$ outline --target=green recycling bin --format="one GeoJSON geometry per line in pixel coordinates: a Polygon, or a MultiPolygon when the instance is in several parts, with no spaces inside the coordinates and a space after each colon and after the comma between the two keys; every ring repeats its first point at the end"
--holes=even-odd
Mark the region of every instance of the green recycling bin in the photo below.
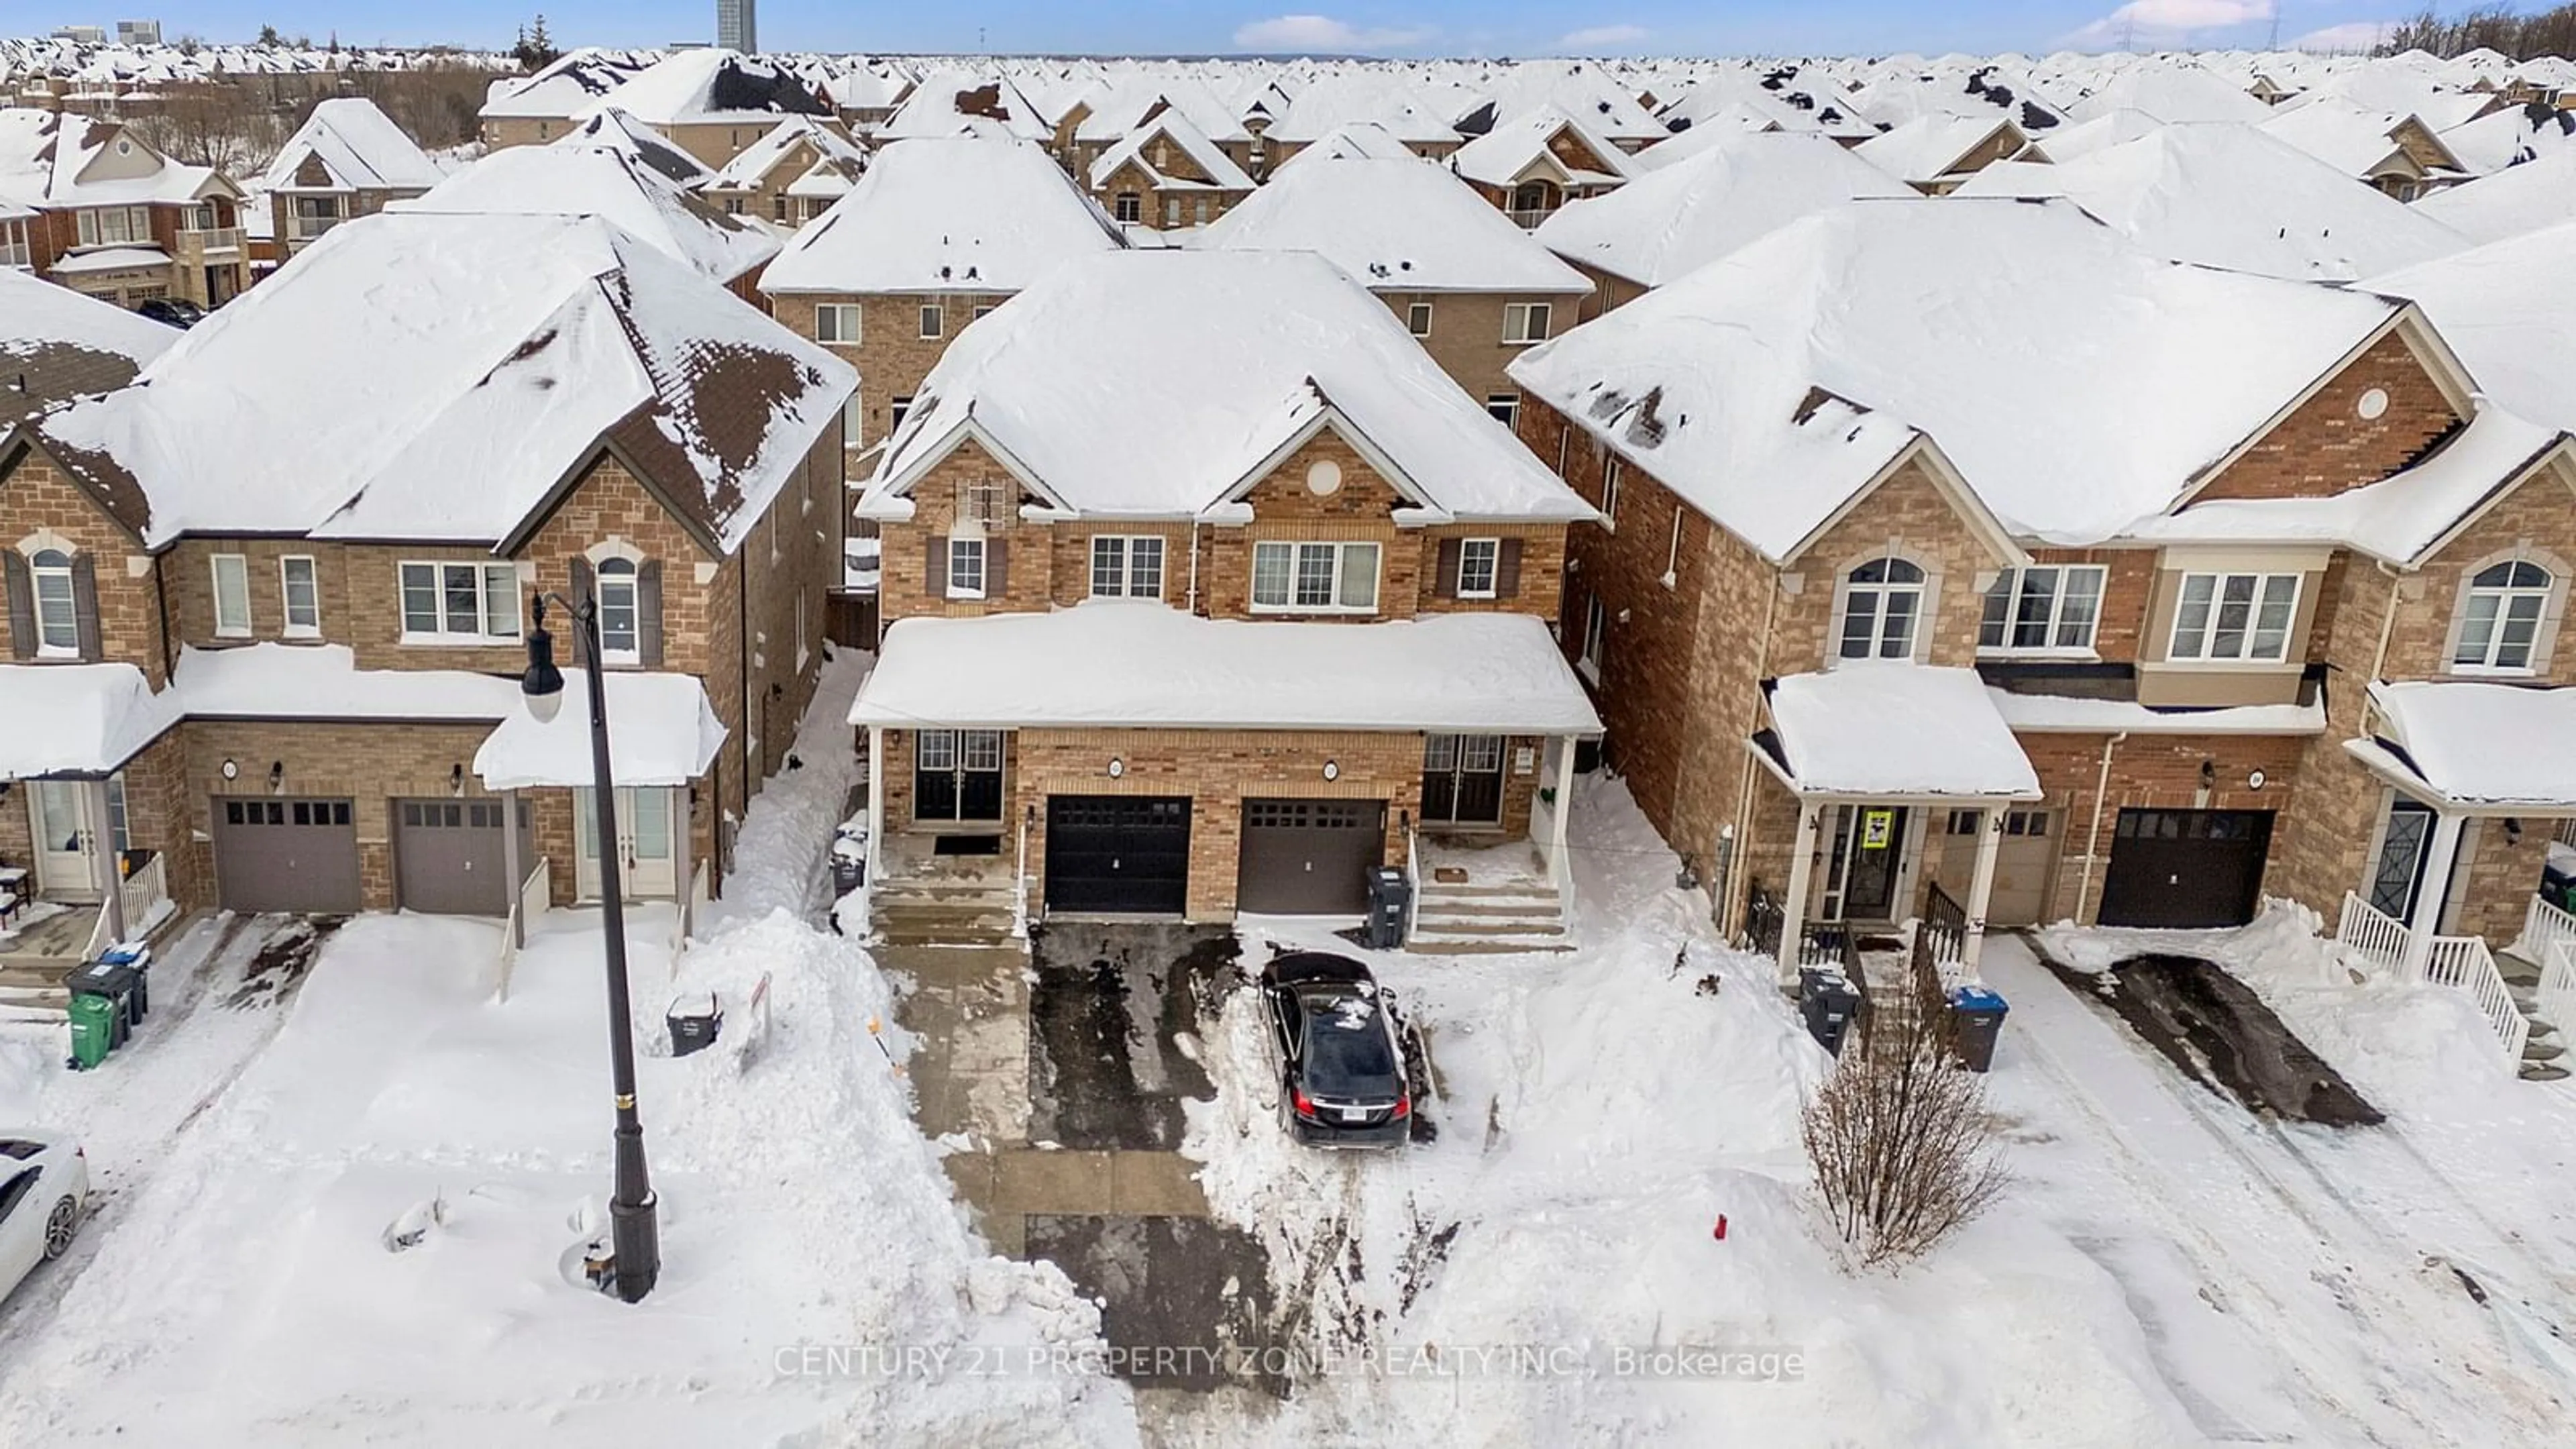
{"type": "Polygon", "coordinates": [[[94,1068],[109,1055],[119,1023],[120,1007],[115,998],[82,992],[71,997],[68,1010],[71,1038],[70,1066],[76,1071],[94,1068]]]}

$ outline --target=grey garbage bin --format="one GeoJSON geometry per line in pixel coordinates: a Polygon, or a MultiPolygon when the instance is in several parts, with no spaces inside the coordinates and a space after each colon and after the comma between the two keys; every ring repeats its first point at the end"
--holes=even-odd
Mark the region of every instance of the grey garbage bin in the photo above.
{"type": "Polygon", "coordinates": [[[1838,969],[1800,968],[1799,1004],[1802,1017],[1812,1037],[1832,1055],[1838,1056],[1861,1003],[1860,994],[1838,969]]]}
{"type": "Polygon", "coordinates": [[[2005,999],[1995,992],[1982,986],[1968,985],[1952,989],[1948,994],[1957,1053],[1962,1065],[1972,1072],[1982,1073],[1989,1070],[2008,1009],[2005,999]]]}
{"type": "Polygon", "coordinates": [[[672,1057],[684,1057],[714,1044],[720,1034],[723,1014],[713,993],[704,993],[675,998],[666,1012],[666,1025],[669,1033],[672,1057]]]}
{"type": "Polygon", "coordinates": [[[1368,876],[1368,912],[1366,924],[1366,944],[1370,949],[1389,950],[1400,948],[1404,943],[1411,888],[1400,867],[1379,866],[1370,868],[1368,876]]]}

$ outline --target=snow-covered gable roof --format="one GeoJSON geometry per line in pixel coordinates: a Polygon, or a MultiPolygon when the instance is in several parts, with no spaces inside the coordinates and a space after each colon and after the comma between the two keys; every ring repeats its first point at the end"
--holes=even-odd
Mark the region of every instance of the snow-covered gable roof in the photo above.
{"type": "Polygon", "coordinates": [[[1596,735],[1602,724],[1543,620],[1518,614],[1448,614],[1372,624],[1214,620],[1146,601],[1095,600],[1070,609],[972,618],[907,617],[888,630],[877,665],[851,707],[851,723],[909,728],[927,721],[959,725],[1193,728],[1301,728],[1373,731],[1501,731],[1521,734],[1596,735]]]}
{"type": "Polygon", "coordinates": [[[799,76],[772,61],[747,57],[731,50],[706,48],[676,51],[617,87],[611,98],[596,101],[572,114],[581,120],[609,103],[651,126],[668,126],[768,119],[787,114],[833,115],[829,102],[799,76]]]}
{"type": "Polygon", "coordinates": [[[1777,754],[1764,753],[1802,795],[2040,799],[2040,781],[1975,670],[1898,662],[1850,661],[1831,671],[1781,677],[1770,688],[1768,704],[1776,735],[1777,754]]]}
{"type": "Polygon", "coordinates": [[[1980,116],[1958,116],[1935,113],[1918,116],[1856,146],[1853,152],[1902,182],[1930,184],[1950,175],[1962,161],[2000,135],[2014,140],[2006,155],[2019,151],[2025,138],[2010,120],[1980,116]]]}
{"type": "Polygon", "coordinates": [[[1198,188],[1233,191],[1250,191],[1258,184],[1178,109],[1166,109],[1101,153],[1087,170],[1091,186],[1104,186],[1123,166],[1133,164],[1146,173],[1157,188],[1198,188]],[[1208,176],[1206,181],[1171,174],[1151,163],[1157,139],[1167,140],[1208,176]]]}
{"type": "MultiPolygon", "coordinates": [[[[2258,124],[2271,116],[2272,110],[2240,85],[2190,60],[2180,60],[2156,64],[2131,66],[2068,106],[2069,116],[2078,121],[2092,121],[2126,108],[2168,123],[2227,122],[2258,124]]],[[[2053,134],[2048,148],[2052,156],[2059,155],[2053,134]]]]}
{"type": "Polygon", "coordinates": [[[2373,291],[2410,298],[2420,305],[2486,395],[2504,407],[2549,426],[2576,429],[2576,369],[2569,362],[2576,349],[2576,218],[2556,225],[2378,276],[2367,284],[2373,291]]]}
{"type": "Polygon", "coordinates": [[[478,115],[485,119],[552,119],[592,113],[598,101],[619,89],[644,68],[627,54],[586,47],[565,54],[524,80],[495,80],[478,115]]]}
{"type": "Polygon", "coordinates": [[[1161,109],[1179,109],[1204,136],[1217,141],[1238,141],[1250,138],[1238,110],[1218,97],[1204,82],[1192,76],[1166,74],[1133,78],[1116,85],[1105,85],[1085,98],[1091,109],[1074,133],[1076,142],[1103,143],[1118,140],[1147,124],[1161,109]]]}
{"type": "MultiPolygon", "coordinates": [[[[2044,153],[2053,161],[2061,163],[2150,135],[2170,124],[2139,110],[2119,109],[2104,112],[2049,133],[2044,153]]],[[[2037,163],[1996,163],[2030,165],[2037,163]]]]}
{"type": "Polygon", "coordinates": [[[137,386],[47,416],[39,440],[76,472],[122,475],[149,500],[146,542],[156,546],[191,532],[275,532],[350,539],[425,539],[501,543],[536,516],[605,442],[712,552],[729,553],[798,469],[856,384],[850,368],[652,247],[596,218],[385,213],[336,227],[277,276],[223,308],[147,368],[137,386]]]}
{"type": "Polygon", "coordinates": [[[969,438],[1016,466],[1041,494],[1080,514],[1173,518],[1217,515],[1299,442],[1330,426],[1380,465],[1422,518],[1581,520],[1594,513],[1436,366],[1388,307],[1327,261],[1308,253],[1182,251],[1102,255],[1067,264],[961,335],[921,385],[904,427],[893,439],[861,506],[900,502],[911,482],[969,438]],[[1131,440],[1117,449],[1099,445],[1107,436],[1131,440]]]}
{"type": "Polygon", "coordinates": [[[0,731],[0,782],[66,775],[98,776],[116,771],[179,720],[171,701],[154,693],[139,668],[126,662],[80,665],[0,665],[0,697],[8,701],[9,728],[0,731]]]}
{"type": "Polygon", "coordinates": [[[178,341],[182,333],[128,311],[11,268],[0,268],[0,434],[10,421],[37,408],[72,397],[107,392],[126,385],[142,367],[178,341]]]}
{"type": "Polygon", "coordinates": [[[1909,198],[1916,192],[1815,131],[1725,135],[1699,155],[1652,172],[1602,196],[1568,203],[1538,227],[1536,239],[1563,257],[1651,287],[1664,285],[1797,218],[1859,198],[1909,198]]]}
{"type": "Polygon", "coordinates": [[[1272,180],[1300,163],[1352,159],[1421,161],[1421,157],[1384,127],[1374,122],[1352,122],[1334,128],[1316,141],[1299,149],[1272,170],[1272,180]]]}
{"type": "Polygon", "coordinates": [[[2576,220],[2576,155],[2564,150],[2457,186],[2444,188],[2414,204],[2416,209],[2479,243],[2495,241],[2576,220]]]}
{"type": "Polygon", "coordinates": [[[628,155],[684,190],[697,191],[713,182],[716,172],[613,104],[594,111],[570,133],[549,144],[568,149],[601,149],[628,155]]]}
{"type": "Polygon", "coordinates": [[[2256,128],[2229,123],[2163,125],[2142,138],[2048,166],[1992,166],[1963,182],[1955,196],[2064,196],[2148,252],[2174,259],[2295,280],[2345,281],[2459,250],[2467,239],[2348,174],[2256,128]]]}
{"type": "Polygon", "coordinates": [[[2197,478],[2398,315],[2401,304],[2373,296],[2180,265],[2149,256],[2067,204],[1947,199],[1857,202],[1803,219],[1526,354],[1509,369],[1516,381],[1770,557],[1783,559],[1926,436],[2014,535],[2070,544],[2099,542],[2178,501],[2197,478]]]}
{"type": "Polygon", "coordinates": [[[995,129],[1021,139],[1042,140],[1052,135],[1052,126],[1008,77],[995,70],[975,71],[961,68],[927,73],[878,132],[884,138],[939,138],[986,134],[995,129]]]}
{"type": "Polygon", "coordinates": [[[1117,230],[1044,152],[1032,144],[1004,139],[908,139],[883,147],[847,195],[797,233],[763,275],[762,290],[773,293],[1013,292],[1028,288],[1071,259],[1125,247],[1117,230]]]}
{"type": "Polygon", "coordinates": [[[1408,83],[1388,73],[1343,69],[1320,76],[1293,97],[1287,111],[1274,122],[1266,139],[1298,145],[1315,141],[1336,127],[1359,121],[1373,122],[1407,145],[1453,143],[1461,138],[1449,119],[1424,103],[1408,83]]]}
{"type": "Polygon", "coordinates": [[[1491,186],[1509,186],[1521,180],[1532,167],[1543,163],[1546,169],[1574,181],[1622,181],[1637,173],[1627,156],[1575,116],[1550,102],[1509,118],[1457,150],[1448,159],[1448,165],[1462,177],[1491,186]],[[1599,169],[1568,167],[1555,157],[1549,145],[1561,133],[1568,133],[1599,161],[1599,169]]]}
{"type": "MultiPolygon", "coordinates": [[[[2423,125],[2411,113],[2367,111],[2337,97],[2326,96],[2280,112],[2261,123],[2260,129],[2356,177],[2367,177],[2403,149],[2394,134],[2408,123],[2423,125]]],[[[2426,139],[2439,146],[2427,127],[2426,139]]]]}
{"type": "Polygon", "coordinates": [[[781,244],[772,234],[719,211],[667,179],[634,154],[596,146],[509,147],[486,156],[419,197],[391,204],[390,211],[418,214],[572,216],[598,216],[717,282],[732,282],[777,255],[781,244]]]}
{"type": "Polygon", "coordinates": [[[1316,251],[1373,290],[1399,292],[1587,293],[1592,284],[1457,178],[1410,156],[1396,160],[1362,160],[1287,168],[1201,233],[1194,244],[1209,249],[1316,251]]]}
{"type": "Polygon", "coordinates": [[[863,149],[810,116],[797,115],[780,122],[724,166],[711,184],[712,190],[758,190],[801,144],[813,153],[815,160],[799,170],[801,175],[817,166],[832,169],[852,179],[866,168],[868,156],[863,149]]]}
{"type": "Polygon", "coordinates": [[[370,101],[360,97],[335,97],[321,101],[306,122],[281,149],[261,182],[263,190],[298,191],[297,174],[308,159],[319,162],[334,190],[426,190],[442,180],[440,171],[398,126],[370,101]]]}
{"type": "Polygon", "coordinates": [[[2541,103],[2501,110],[2440,132],[2438,139],[2473,175],[2484,176],[2545,157],[2576,150],[2576,112],[2541,103]]]}
{"type": "Polygon", "coordinates": [[[211,167],[173,162],[122,121],[49,111],[0,108],[0,198],[28,206],[59,208],[194,201],[208,195],[240,196],[239,188],[211,167]]]}
{"type": "Polygon", "coordinates": [[[1716,113],[1703,122],[1634,154],[1630,162],[1638,173],[1664,169],[1721,145],[1730,137],[1737,134],[1782,132],[1807,133],[1807,128],[1783,127],[1767,115],[1751,107],[1735,105],[1716,113]]]}
{"type": "Polygon", "coordinates": [[[2576,753],[2565,746],[2576,734],[2576,689],[2535,689],[2500,683],[2374,681],[2367,687],[2377,725],[2376,737],[2347,745],[2359,756],[2412,779],[2445,802],[2473,806],[2576,807],[2576,753]]]}

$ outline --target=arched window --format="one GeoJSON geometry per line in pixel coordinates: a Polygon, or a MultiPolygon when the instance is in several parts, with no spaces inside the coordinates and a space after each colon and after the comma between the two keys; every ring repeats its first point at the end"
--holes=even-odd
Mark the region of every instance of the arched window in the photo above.
{"type": "Polygon", "coordinates": [[[57,549],[45,549],[35,552],[30,561],[40,655],[71,657],[79,654],[79,632],[73,564],[71,556],[57,549]]]}
{"type": "Polygon", "coordinates": [[[1909,659],[1913,657],[1917,623],[1922,607],[1926,575],[1920,567],[1901,558],[1887,557],[1864,563],[1849,573],[1839,655],[1844,659],[1909,659]]]}
{"type": "Polygon", "coordinates": [[[626,558],[609,558],[598,563],[596,571],[597,614],[603,661],[610,664],[640,664],[641,648],[637,564],[626,558]]]}
{"type": "Polygon", "coordinates": [[[2538,635],[2554,580],[2548,569],[2524,560],[2491,565],[2474,576],[2466,600],[2459,640],[2451,661],[2457,669],[2518,672],[2532,669],[2538,635]]]}

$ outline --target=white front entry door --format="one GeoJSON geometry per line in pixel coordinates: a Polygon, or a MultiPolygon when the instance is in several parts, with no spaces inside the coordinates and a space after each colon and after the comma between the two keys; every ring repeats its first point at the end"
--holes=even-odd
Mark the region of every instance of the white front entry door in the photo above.
{"type": "MultiPolygon", "coordinates": [[[[676,849],[673,790],[661,787],[620,789],[614,793],[621,894],[626,899],[673,898],[676,894],[676,849]]],[[[577,890],[582,900],[596,900],[600,894],[595,794],[589,787],[575,790],[577,848],[577,890]]]]}
{"type": "Polygon", "coordinates": [[[88,806],[93,787],[85,781],[33,781],[28,793],[34,839],[36,884],[42,897],[69,902],[95,902],[101,897],[90,855],[95,833],[88,806]]]}

